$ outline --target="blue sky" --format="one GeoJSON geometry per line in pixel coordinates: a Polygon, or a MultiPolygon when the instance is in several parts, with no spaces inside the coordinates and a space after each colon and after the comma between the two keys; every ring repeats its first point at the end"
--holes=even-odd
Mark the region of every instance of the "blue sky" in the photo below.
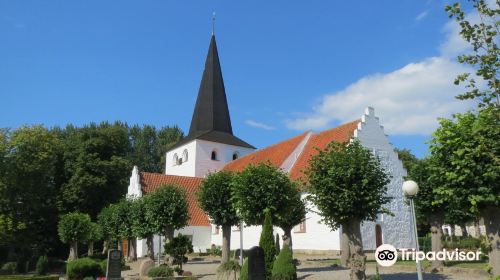
{"type": "Polygon", "coordinates": [[[446,117],[466,109],[467,105],[452,98],[462,90],[452,85],[454,75],[466,69],[456,63],[454,57],[466,47],[457,38],[457,30],[444,11],[445,1],[245,1],[52,1],[22,1],[0,0],[0,127],[17,127],[24,124],[43,124],[48,126],[119,120],[134,123],[160,126],[177,124],[187,131],[196,97],[210,38],[212,12],[216,12],[216,36],[235,135],[258,147],[263,147],[310,129],[317,131],[360,117],[365,106],[373,106],[395,147],[410,149],[420,157],[427,151],[425,142],[437,124],[436,117],[446,117]]]}

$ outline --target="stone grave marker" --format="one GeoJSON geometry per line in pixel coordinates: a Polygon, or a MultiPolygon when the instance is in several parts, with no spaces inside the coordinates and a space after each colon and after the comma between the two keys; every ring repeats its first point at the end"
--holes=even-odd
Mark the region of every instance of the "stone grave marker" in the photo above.
{"type": "Polygon", "coordinates": [[[261,247],[255,246],[250,249],[248,253],[248,279],[251,280],[265,280],[266,278],[265,264],[264,253],[263,249],[261,247]]]}
{"type": "Polygon", "coordinates": [[[121,264],[122,254],[121,250],[119,250],[114,249],[108,251],[107,267],[106,272],[106,279],[109,280],[120,280],[122,279],[121,274],[121,264]]]}

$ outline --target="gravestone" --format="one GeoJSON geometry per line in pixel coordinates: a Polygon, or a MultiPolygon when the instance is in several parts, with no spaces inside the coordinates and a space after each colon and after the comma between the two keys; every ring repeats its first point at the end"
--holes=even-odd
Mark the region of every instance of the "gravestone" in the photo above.
{"type": "Polygon", "coordinates": [[[121,280],[121,264],[122,254],[121,250],[119,250],[114,249],[108,251],[107,267],[106,272],[106,279],[109,280],[121,280]]]}
{"type": "Polygon", "coordinates": [[[257,246],[251,248],[248,252],[248,279],[251,280],[266,280],[265,261],[264,252],[262,248],[257,246]]]}

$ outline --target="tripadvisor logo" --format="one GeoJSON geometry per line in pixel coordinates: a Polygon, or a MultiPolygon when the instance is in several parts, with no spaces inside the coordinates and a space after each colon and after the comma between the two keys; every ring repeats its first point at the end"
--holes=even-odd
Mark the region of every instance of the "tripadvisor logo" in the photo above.
{"type": "Polygon", "coordinates": [[[438,252],[430,251],[426,253],[422,251],[418,251],[418,252],[413,249],[399,249],[399,254],[395,247],[389,244],[383,244],[376,249],[375,254],[375,258],[378,264],[385,267],[393,265],[397,260],[399,255],[402,261],[407,261],[405,260],[420,261],[427,260],[431,261],[435,260],[444,261],[446,260],[451,261],[476,261],[480,260],[481,251],[461,251],[458,249],[452,250],[448,250],[444,249],[438,252]]]}

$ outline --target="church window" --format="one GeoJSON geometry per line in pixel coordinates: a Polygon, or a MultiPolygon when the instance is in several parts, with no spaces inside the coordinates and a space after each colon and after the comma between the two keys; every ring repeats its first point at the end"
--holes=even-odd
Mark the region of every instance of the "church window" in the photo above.
{"type": "Polygon", "coordinates": [[[239,157],[239,153],[238,152],[234,152],[232,158],[234,160],[238,159],[239,157]]]}
{"type": "Polygon", "coordinates": [[[294,227],[294,233],[306,233],[306,222],[305,218],[302,222],[294,227]]]}
{"type": "Polygon", "coordinates": [[[183,162],[187,162],[188,160],[188,152],[186,148],[183,152],[182,161],[183,162]]]}
{"type": "Polygon", "coordinates": [[[173,159],[173,164],[174,166],[179,164],[179,159],[177,154],[174,154],[173,159]]]}
{"type": "Polygon", "coordinates": [[[214,149],[211,154],[211,160],[218,160],[217,153],[216,149],[215,151],[214,149]]]}
{"type": "Polygon", "coordinates": [[[214,235],[219,235],[220,231],[220,227],[219,226],[215,226],[214,231],[214,235]]]}

